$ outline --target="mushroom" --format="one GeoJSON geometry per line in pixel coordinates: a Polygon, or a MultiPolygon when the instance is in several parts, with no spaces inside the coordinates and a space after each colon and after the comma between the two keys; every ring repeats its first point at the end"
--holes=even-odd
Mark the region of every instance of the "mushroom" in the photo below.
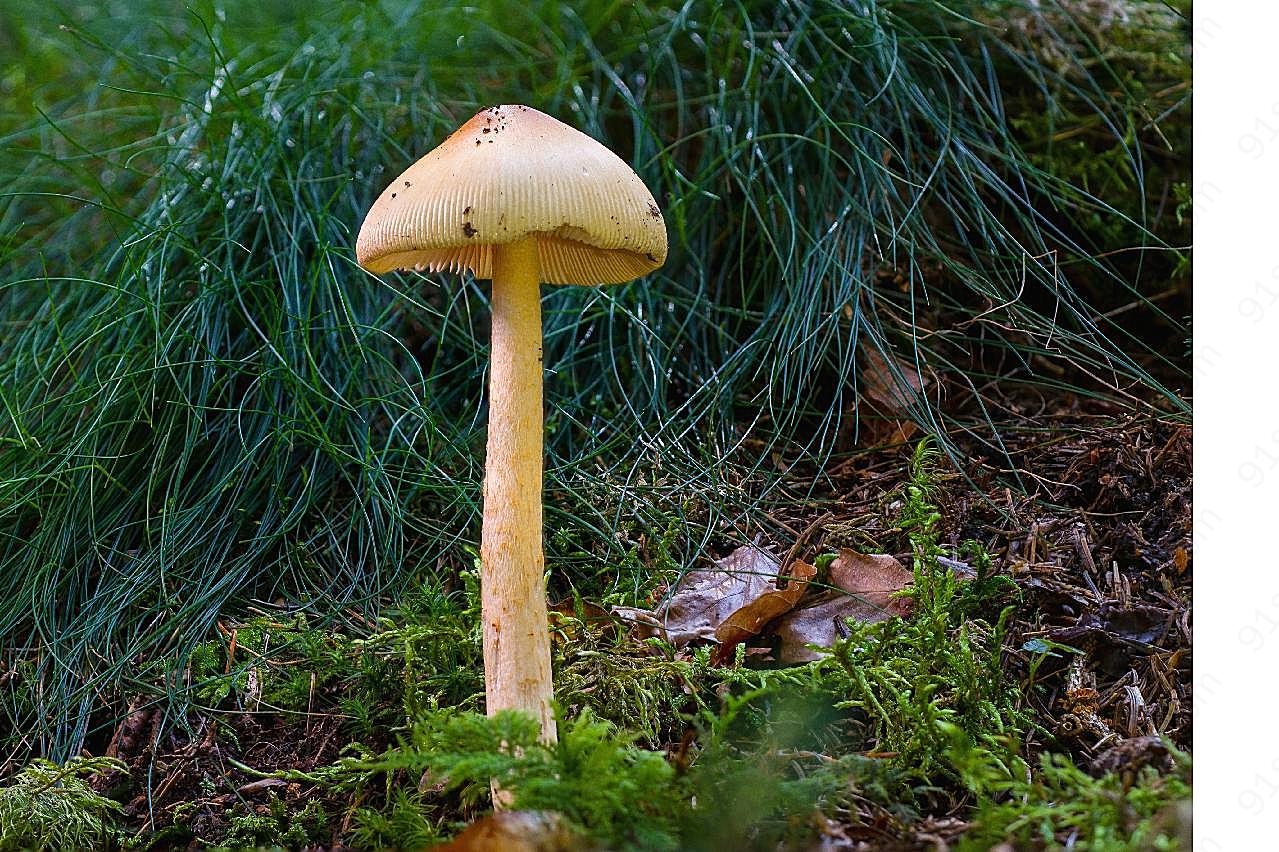
{"type": "Polygon", "coordinates": [[[542,539],[543,382],[540,283],[590,285],[627,282],[660,267],[667,254],[666,226],[652,195],[631,168],[596,140],[541,112],[525,106],[505,105],[484,109],[394,180],[372,205],[355,244],[358,262],[373,274],[399,269],[464,272],[492,281],[492,325],[487,458],[484,478],[481,585],[487,711],[491,715],[508,708],[527,712],[540,719],[543,741],[554,742],[551,664],[542,539]]]}

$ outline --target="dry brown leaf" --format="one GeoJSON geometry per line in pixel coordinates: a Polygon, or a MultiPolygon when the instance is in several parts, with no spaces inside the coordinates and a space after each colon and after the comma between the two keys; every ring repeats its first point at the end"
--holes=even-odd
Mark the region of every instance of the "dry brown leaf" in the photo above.
{"type": "Polygon", "coordinates": [[[611,615],[630,628],[630,635],[634,638],[639,640],[666,636],[663,626],[656,613],[651,610],[641,608],[620,606],[613,606],[610,610],[611,615]]]}
{"type": "Polygon", "coordinates": [[[765,550],[749,545],[738,548],[726,557],[717,561],[713,569],[688,572],[663,605],[655,611],[624,607],[613,607],[613,614],[633,624],[636,637],[662,636],[678,649],[697,639],[714,640],[719,627],[736,612],[776,587],[775,583],[780,566],[778,560],[765,550]]]}
{"type": "Polygon", "coordinates": [[[816,567],[795,559],[791,565],[785,588],[769,588],[758,597],[732,613],[716,630],[715,635],[720,644],[712,658],[712,664],[721,664],[732,657],[733,652],[740,643],[757,634],[770,622],[793,609],[807,589],[808,583],[816,574],[816,567]]]}
{"type": "Polygon", "coordinates": [[[435,848],[441,852],[584,852],[598,848],[557,813],[546,811],[504,811],[491,814],[473,823],[450,843],[435,848]]]}
{"type": "Polygon", "coordinates": [[[910,600],[892,598],[913,581],[913,574],[891,555],[866,555],[844,547],[829,567],[830,583],[841,591],[783,615],[774,626],[774,633],[779,638],[778,661],[787,664],[803,663],[821,658],[823,654],[808,646],[829,647],[848,634],[844,626],[847,619],[870,623],[910,614],[910,600]]]}
{"type": "Polygon", "coordinates": [[[774,626],[773,632],[779,640],[777,660],[784,664],[797,664],[820,659],[825,655],[807,646],[811,645],[827,648],[848,635],[845,626],[845,619],[871,623],[887,619],[891,616],[881,608],[856,597],[837,592],[835,597],[830,597],[794,610],[781,617],[774,626]]]}
{"type": "Polygon", "coordinates": [[[907,617],[911,614],[911,603],[909,599],[892,597],[913,582],[913,573],[894,557],[886,554],[863,554],[847,548],[840,548],[838,557],[829,566],[830,583],[834,586],[860,598],[869,604],[884,610],[886,616],[897,615],[907,617]]]}
{"type": "Polygon", "coordinates": [[[909,361],[893,356],[886,356],[873,346],[866,346],[863,350],[860,378],[860,401],[866,402],[877,413],[883,416],[884,420],[862,419],[863,442],[872,444],[887,443],[902,443],[910,439],[919,429],[909,415],[913,400],[925,391],[926,381],[909,361]]]}
{"type": "Polygon", "coordinates": [[[913,580],[913,574],[892,556],[863,554],[844,548],[830,565],[830,582],[840,591],[838,595],[795,610],[817,570],[810,564],[795,560],[782,588],[778,588],[779,562],[770,552],[746,545],[717,562],[713,569],[688,573],[663,606],[654,611],[632,608],[613,607],[612,613],[631,624],[633,636],[663,636],[677,648],[699,639],[719,642],[711,661],[718,665],[730,658],[737,645],[769,628],[782,639],[781,661],[800,662],[820,657],[805,647],[809,644],[827,647],[840,637],[845,618],[871,622],[909,613],[909,601],[891,598],[913,580]]]}

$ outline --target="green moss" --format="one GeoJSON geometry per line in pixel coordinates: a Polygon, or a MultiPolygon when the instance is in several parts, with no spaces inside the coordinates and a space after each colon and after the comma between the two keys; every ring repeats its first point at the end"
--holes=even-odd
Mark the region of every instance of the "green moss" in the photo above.
{"type": "Polygon", "coordinates": [[[1018,684],[1005,675],[1002,664],[1004,637],[1013,606],[1000,606],[1012,584],[989,576],[989,559],[979,550],[975,559],[979,572],[976,582],[962,581],[938,561],[941,554],[936,528],[939,515],[935,504],[937,454],[924,441],[913,456],[897,525],[908,534],[914,553],[914,584],[907,594],[913,602],[913,616],[870,624],[849,623],[849,637],[834,645],[831,662],[847,675],[847,693],[838,707],[856,710],[874,750],[893,754],[892,763],[922,784],[933,784],[952,774],[945,758],[948,742],[944,730],[954,726],[978,742],[990,736],[1018,735],[1030,726],[1018,684]]]}
{"type": "Polygon", "coordinates": [[[231,850],[270,848],[300,849],[320,840],[325,823],[325,814],[318,800],[309,801],[301,810],[296,811],[287,803],[272,794],[266,804],[248,812],[237,814],[230,818],[227,834],[217,848],[231,850]]]}
{"type": "MultiPolygon", "coordinates": [[[[559,742],[548,747],[539,740],[540,726],[532,716],[506,711],[491,718],[474,713],[433,712],[418,718],[404,744],[371,761],[349,762],[338,771],[348,777],[406,770],[415,778],[427,772],[450,790],[459,791],[464,802],[476,803],[488,799],[491,779],[511,792],[516,810],[557,810],[611,849],[678,849],[676,822],[684,807],[672,768],[663,755],[638,748],[614,726],[585,714],[577,720],[561,722],[559,742]]],[[[394,803],[386,820],[396,820],[394,803]]]]}
{"type": "Polygon", "coordinates": [[[483,688],[480,640],[475,632],[478,619],[468,608],[469,595],[449,596],[435,586],[409,598],[397,615],[379,620],[375,633],[362,637],[311,627],[301,615],[285,623],[258,617],[194,649],[188,664],[199,699],[214,708],[228,703],[288,713],[304,713],[318,700],[331,695],[348,718],[350,730],[357,738],[372,736],[377,730],[400,725],[420,709],[439,705],[474,706],[483,688]]]}
{"type": "Polygon", "coordinates": [[[125,768],[120,762],[107,758],[77,758],[61,766],[44,760],[34,760],[0,789],[0,852],[23,850],[85,850],[111,848],[119,836],[114,820],[124,810],[119,803],[99,795],[86,781],[87,776],[125,768]]]}
{"type": "Polygon", "coordinates": [[[586,712],[636,735],[639,741],[653,747],[679,737],[682,716],[698,709],[707,680],[715,680],[706,657],[692,661],[676,659],[670,646],[657,640],[637,642],[611,624],[590,619],[580,608],[575,614],[556,614],[555,668],[555,698],[571,717],[586,712]]]}
{"type": "Polygon", "coordinates": [[[347,843],[358,849],[420,849],[428,846],[441,838],[438,818],[432,818],[437,808],[426,801],[426,796],[418,791],[398,788],[392,790],[385,805],[381,808],[366,806],[356,808],[352,816],[352,830],[347,843]]]}
{"type": "Polygon", "coordinates": [[[1146,766],[1133,780],[1111,773],[1095,779],[1074,765],[1067,757],[1057,754],[1043,754],[1033,772],[1016,757],[1001,762],[988,753],[967,747],[960,738],[949,754],[956,765],[982,794],[970,828],[961,839],[960,850],[984,850],[1005,842],[1020,848],[1052,847],[1068,843],[1071,848],[1093,852],[1123,852],[1134,849],[1165,850],[1188,847],[1188,822],[1177,810],[1191,797],[1189,756],[1174,750],[1175,769],[1168,775],[1146,766]]]}

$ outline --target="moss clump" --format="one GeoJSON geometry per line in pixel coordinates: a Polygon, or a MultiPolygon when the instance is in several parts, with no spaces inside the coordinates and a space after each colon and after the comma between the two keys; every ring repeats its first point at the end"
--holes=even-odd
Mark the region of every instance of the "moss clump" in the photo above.
{"type": "Polygon", "coordinates": [[[1152,767],[1144,767],[1133,780],[1111,772],[1095,779],[1074,765],[1064,754],[1043,754],[1034,772],[1016,756],[1003,763],[987,753],[966,747],[960,739],[949,754],[974,788],[983,791],[970,828],[961,839],[960,852],[975,852],[1008,842],[1020,849],[1053,847],[1067,843],[1070,848],[1092,852],[1117,852],[1189,848],[1189,822],[1180,809],[1191,797],[1189,756],[1174,750],[1175,765],[1171,774],[1161,774],[1152,767]]]}
{"type": "Polygon", "coordinates": [[[572,717],[586,711],[636,735],[638,741],[652,747],[680,737],[683,716],[701,706],[701,694],[711,676],[708,657],[689,661],[674,658],[668,645],[655,640],[639,643],[611,630],[601,630],[586,617],[560,615],[558,635],[566,636],[566,641],[556,646],[556,700],[572,717]]]}
{"type": "Polygon", "coordinates": [[[228,831],[221,848],[236,850],[280,847],[290,849],[299,849],[317,841],[325,823],[325,815],[319,801],[311,800],[300,812],[292,812],[289,805],[272,794],[268,802],[252,811],[233,816],[230,820],[228,831]]]}
{"type": "Polygon", "coordinates": [[[61,766],[45,760],[34,760],[0,789],[0,852],[16,852],[20,850],[86,850],[110,848],[118,837],[113,818],[124,810],[119,803],[99,795],[85,780],[87,776],[126,768],[120,762],[107,758],[77,758],[61,766]]]}
{"type": "MultiPolygon", "coordinates": [[[[561,721],[559,742],[549,747],[539,741],[540,725],[531,716],[505,711],[491,718],[474,713],[441,712],[423,713],[402,745],[371,760],[340,763],[332,777],[348,781],[404,770],[416,778],[427,774],[448,790],[458,791],[464,802],[475,803],[488,798],[491,778],[513,795],[512,807],[518,810],[557,810],[612,850],[654,850],[679,848],[677,822],[686,807],[675,782],[675,771],[662,754],[638,748],[614,726],[585,714],[575,721],[561,721]]],[[[394,800],[386,821],[404,818],[394,800]]],[[[363,824],[374,825],[366,813],[363,824]]]]}
{"type": "Polygon", "coordinates": [[[942,565],[936,525],[940,517],[934,502],[940,458],[926,441],[916,448],[896,525],[908,535],[914,554],[914,585],[906,594],[914,600],[913,617],[869,624],[849,623],[849,636],[833,647],[833,662],[843,670],[848,682],[846,697],[838,706],[858,711],[875,751],[892,753],[894,765],[920,782],[930,784],[954,774],[944,757],[949,746],[946,729],[960,730],[975,743],[1026,731],[1030,716],[1021,710],[1022,696],[1017,684],[1004,675],[1002,661],[1006,624],[1016,607],[1000,605],[1014,585],[1008,579],[988,576],[990,560],[974,543],[977,578],[963,581],[942,565]]]}
{"type": "Polygon", "coordinates": [[[227,631],[217,639],[197,646],[188,663],[197,696],[212,707],[225,704],[283,712],[305,713],[314,703],[330,697],[347,717],[349,730],[357,739],[372,736],[377,730],[401,725],[419,710],[443,704],[462,707],[476,706],[483,687],[480,642],[475,630],[478,619],[468,608],[469,593],[451,597],[436,588],[409,598],[397,618],[382,618],[371,635],[360,637],[314,628],[301,615],[287,622],[258,617],[227,631]]]}
{"type": "Polygon", "coordinates": [[[418,791],[397,788],[391,791],[383,808],[365,806],[356,808],[352,815],[352,830],[347,842],[356,849],[421,849],[430,846],[441,838],[439,818],[433,813],[438,809],[427,801],[427,797],[418,791]]]}

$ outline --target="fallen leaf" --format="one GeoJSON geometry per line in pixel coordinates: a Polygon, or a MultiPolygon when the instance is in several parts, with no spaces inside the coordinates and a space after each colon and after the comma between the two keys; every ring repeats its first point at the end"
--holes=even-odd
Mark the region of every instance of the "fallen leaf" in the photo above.
{"type": "Polygon", "coordinates": [[[911,600],[904,598],[895,598],[894,595],[910,585],[914,578],[913,573],[894,557],[886,554],[863,554],[847,548],[841,548],[837,557],[829,566],[830,581],[832,585],[886,611],[886,615],[896,615],[907,617],[911,614],[911,600]]]}
{"type": "Polygon", "coordinates": [[[620,606],[614,606],[609,610],[612,616],[630,627],[632,637],[636,639],[645,639],[663,636],[664,632],[662,624],[655,613],[651,610],[641,608],[620,606]]]}
{"type": "Polygon", "coordinates": [[[659,635],[678,648],[698,639],[716,640],[716,630],[736,612],[771,590],[776,591],[776,581],[780,563],[771,553],[752,545],[740,547],[716,563],[713,569],[688,572],[667,600],[654,611],[633,608],[613,607],[613,614],[633,624],[639,637],[659,635]]]}
{"type": "Polygon", "coordinates": [[[817,570],[812,565],[795,560],[782,588],[778,588],[779,561],[769,552],[753,546],[743,546],[719,561],[713,569],[688,573],[663,606],[654,611],[633,608],[613,607],[612,614],[630,623],[635,637],[663,636],[677,648],[699,639],[719,642],[711,662],[719,664],[730,658],[737,645],[768,628],[782,640],[778,660],[788,663],[804,662],[821,657],[806,645],[828,647],[846,634],[843,627],[846,618],[868,623],[910,614],[910,600],[892,597],[913,581],[913,574],[891,555],[868,555],[844,548],[829,567],[830,583],[837,589],[796,610],[817,570]]]}
{"type": "Polygon", "coordinates": [[[1143,605],[1125,607],[1103,604],[1084,613],[1073,626],[1059,628],[1049,631],[1049,637],[1055,641],[1077,645],[1088,639],[1120,645],[1126,644],[1144,650],[1155,644],[1165,633],[1169,620],[1169,612],[1159,608],[1143,605]]]}
{"type": "Polygon", "coordinates": [[[147,707],[145,698],[139,696],[130,699],[128,711],[113,736],[104,753],[108,757],[117,757],[126,761],[136,756],[145,744],[146,729],[150,727],[156,712],[155,707],[147,707]]]}
{"type": "Polygon", "coordinates": [[[504,811],[491,814],[473,823],[450,843],[435,848],[440,852],[584,852],[598,848],[557,813],[548,811],[504,811]]]}
{"type": "Polygon", "coordinates": [[[892,443],[905,443],[919,430],[910,413],[913,403],[926,387],[926,381],[910,362],[892,355],[886,356],[875,346],[867,346],[863,349],[859,401],[868,403],[870,408],[882,416],[882,420],[866,419],[861,421],[863,442],[869,444],[892,443]]]}
{"type": "Polygon", "coordinates": [[[632,625],[632,634],[638,637],[661,636],[678,648],[700,639],[719,643],[711,662],[718,665],[729,659],[738,645],[761,632],[765,626],[793,608],[803,596],[817,569],[807,563],[794,561],[782,588],[778,588],[779,560],[767,550],[750,545],[741,547],[716,562],[714,568],[687,574],[662,606],[655,611],[614,606],[612,613],[632,625]]]}
{"type": "Polygon", "coordinates": [[[913,582],[913,573],[892,555],[869,555],[843,548],[828,568],[831,585],[840,590],[782,616],[774,626],[774,633],[779,638],[778,661],[790,664],[807,662],[821,658],[825,655],[809,646],[827,648],[848,635],[845,623],[848,619],[866,623],[882,621],[895,616],[908,617],[911,613],[911,600],[892,596],[913,582]]]}
{"type": "Polygon", "coordinates": [[[791,565],[785,588],[770,588],[731,614],[715,631],[715,636],[720,644],[712,658],[712,664],[720,665],[729,660],[737,646],[747,639],[760,633],[766,624],[793,609],[807,589],[808,583],[817,573],[815,566],[796,560],[791,565]]]}
{"type": "Polygon", "coordinates": [[[844,622],[848,619],[870,623],[885,620],[891,616],[881,608],[855,597],[840,593],[833,593],[816,602],[796,609],[781,617],[772,629],[779,642],[777,661],[785,664],[797,664],[820,659],[826,655],[809,647],[829,648],[838,640],[847,637],[848,632],[844,622]]]}

